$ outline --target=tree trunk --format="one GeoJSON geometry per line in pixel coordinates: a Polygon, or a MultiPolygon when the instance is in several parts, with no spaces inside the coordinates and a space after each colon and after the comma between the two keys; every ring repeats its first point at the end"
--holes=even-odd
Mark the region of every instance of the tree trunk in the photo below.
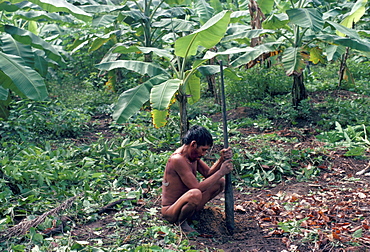
{"type": "Polygon", "coordinates": [[[181,139],[184,137],[189,128],[189,125],[187,113],[187,99],[186,95],[180,94],[179,93],[177,100],[178,98],[179,103],[180,113],[180,135],[181,139]]]}
{"type": "Polygon", "coordinates": [[[307,92],[304,83],[303,74],[293,74],[293,78],[292,95],[292,99],[293,107],[297,110],[299,106],[301,101],[307,99],[307,92]]]}
{"type": "Polygon", "coordinates": [[[339,74],[339,78],[338,87],[340,87],[344,78],[346,68],[347,68],[346,62],[349,54],[349,49],[347,46],[346,50],[347,51],[343,54],[340,66],[339,74]]]}

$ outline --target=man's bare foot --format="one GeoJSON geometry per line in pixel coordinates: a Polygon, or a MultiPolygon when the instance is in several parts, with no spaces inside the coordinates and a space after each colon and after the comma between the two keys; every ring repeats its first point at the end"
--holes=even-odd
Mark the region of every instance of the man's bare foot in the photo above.
{"type": "Polygon", "coordinates": [[[180,224],[180,226],[183,232],[187,233],[198,232],[190,226],[186,220],[184,221],[180,224]]]}

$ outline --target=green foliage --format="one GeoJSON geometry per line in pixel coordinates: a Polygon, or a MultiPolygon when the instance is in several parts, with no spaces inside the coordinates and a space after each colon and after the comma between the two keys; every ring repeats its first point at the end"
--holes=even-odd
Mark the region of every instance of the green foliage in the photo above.
{"type": "Polygon", "coordinates": [[[323,107],[327,109],[327,113],[321,115],[322,119],[319,123],[326,130],[333,129],[335,126],[335,122],[337,122],[342,126],[363,124],[368,125],[370,122],[369,105],[370,107],[370,99],[365,97],[361,97],[353,99],[348,99],[344,100],[339,98],[328,98],[326,103],[317,106],[317,108],[323,107]]]}
{"type": "Polygon", "coordinates": [[[12,109],[8,121],[0,121],[1,128],[0,130],[0,134],[4,140],[12,140],[20,142],[29,141],[34,142],[34,140],[49,139],[57,139],[63,137],[77,137],[87,128],[86,123],[90,120],[90,116],[86,112],[81,109],[70,109],[64,108],[60,102],[56,101],[32,102],[25,100],[20,100],[11,104],[12,109]],[[38,139],[34,139],[35,134],[40,137],[38,139]]]}
{"type": "Polygon", "coordinates": [[[347,126],[347,128],[342,128],[342,126],[339,122],[335,122],[336,127],[335,130],[324,132],[317,136],[319,140],[329,143],[329,146],[335,147],[339,147],[339,146],[347,148],[349,150],[345,154],[345,156],[363,156],[366,150],[366,149],[370,147],[370,142],[368,137],[370,133],[370,126],[365,126],[364,124],[360,125],[352,126],[347,126]]]}
{"type": "Polygon", "coordinates": [[[255,67],[251,69],[247,69],[238,73],[241,78],[241,81],[225,78],[225,92],[227,95],[227,101],[234,101],[228,108],[235,106],[235,107],[244,106],[253,101],[266,99],[266,97],[275,96],[281,94],[286,94],[290,92],[291,86],[291,81],[289,77],[285,74],[281,66],[274,66],[270,68],[259,67],[255,67]]]}
{"type": "Polygon", "coordinates": [[[291,166],[289,163],[289,159],[287,155],[283,152],[266,149],[259,152],[249,153],[251,152],[245,152],[246,160],[240,164],[240,170],[239,174],[244,181],[248,184],[255,186],[266,186],[272,183],[276,183],[281,182],[284,176],[293,175],[293,171],[291,166]]]}

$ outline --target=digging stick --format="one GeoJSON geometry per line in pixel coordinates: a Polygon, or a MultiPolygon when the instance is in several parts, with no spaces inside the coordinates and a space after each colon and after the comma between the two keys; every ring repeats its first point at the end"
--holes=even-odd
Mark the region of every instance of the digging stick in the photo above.
{"type": "MultiPolygon", "coordinates": [[[[233,191],[231,179],[231,173],[225,175],[225,208],[226,222],[226,226],[230,234],[233,234],[234,228],[234,206],[233,191]]],[[[223,66],[222,61],[220,61],[220,65],[221,85],[221,92],[222,108],[223,126],[224,148],[228,148],[228,138],[227,125],[226,104],[225,93],[224,89],[224,85],[223,66]]]]}

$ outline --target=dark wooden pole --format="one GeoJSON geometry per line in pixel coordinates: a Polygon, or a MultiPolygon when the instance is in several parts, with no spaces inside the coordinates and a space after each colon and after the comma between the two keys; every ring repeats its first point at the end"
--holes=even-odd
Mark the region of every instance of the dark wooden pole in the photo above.
{"type": "MultiPolygon", "coordinates": [[[[225,176],[226,183],[225,184],[225,208],[226,222],[226,226],[230,234],[233,234],[234,228],[234,206],[233,191],[231,179],[231,173],[230,173],[225,176]]],[[[221,85],[221,96],[222,104],[223,126],[224,148],[228,148],[229,147],[228,140],[227,123],[226,106],[226,100],[225,95],[224,86],[223,65],[221,60],[220,62],[221,85]]]]}

